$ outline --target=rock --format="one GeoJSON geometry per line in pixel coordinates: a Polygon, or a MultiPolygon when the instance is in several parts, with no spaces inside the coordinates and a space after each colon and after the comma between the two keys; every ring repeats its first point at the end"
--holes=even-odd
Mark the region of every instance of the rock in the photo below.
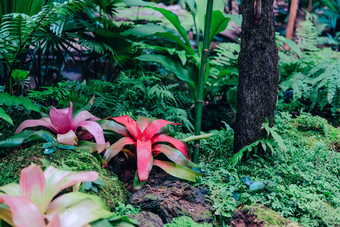
{"type": "Polygon", "coordinates": [[[194,187],[188,183],[181,181],[176,178],[162,172],[162,173],[150,176],[149,180],[143,188],[135,192],[128,202],[135,206],[141,206],[142,210],[150,211],[159,215],[162,219],[164,223],[170,223],[174,217],[187,216],[192,218],[196,222],[203,222],[212,223],[212,205],[206,201],[207,190],[200,187],[194,187]]]}
{"type": "Polygon", "coordinates": [[[140,223],[139,227],[162,227],[164,226],[162,220],[158,215],[151,212],[142,211],[142,212],[136,215],[128,215],[128,217],[136,220],[140,223]]]}
{"type": "Polygon", "coordinates": [[[285,218],[280,215],[276,212],[260,204],[253,204],[250,206],[245,206],[236,210],[233,215],[231,220],[229,221],[229,225],[233,227],[267,227],[271,226],[286,227],[299,227],[300,225],[285,218]]]}
{"type": "Polygon", "coordinates": [[[3,158],[0,158],[0,186],[14,182],[18,182],[20,177],[21,170],[32,163],[42,166],[43,169],[50,165],[64,170],[73,171],[91,171],[89,170],[97,171],[104,182],[105,182],[106,186],[98,186],[98,192],[92,191],[86,191],[86,193],[98,195],[105,201],[106,205],[112,208],[119,202],[123,203],[126,202],[127,196],[127,192],[124,186],[124,184],[119,181],[117,176],[112,172],[102,168],[99,160],[94,156],[88,152],[71,150],[58,150],[52,154],[46,155],[43,152],[41,148],[42,144],[38,144],[27,148],[18,150],[14,150],[3,158]]]}

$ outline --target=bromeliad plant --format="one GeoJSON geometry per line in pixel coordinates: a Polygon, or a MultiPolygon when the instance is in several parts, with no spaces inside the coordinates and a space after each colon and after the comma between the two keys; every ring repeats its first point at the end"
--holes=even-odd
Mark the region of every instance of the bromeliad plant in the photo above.
{"type": "Polygon", "coordinates": [[[103,200],[96,196],[77,192],[70,192],[57,197],[58,193],[67,188],[85,181],[90,182],[98,179],[98,175],[95,171],[79,172],[80,173],[60,170],[53,167],[47,168],[44,172],[36,164],[31,164],[30,166],[23,169],[21,173],[19,184],[13,183],[0,187],[0,218],[11,225],[21,227],[38,227],[53,226],[57,227],[70,226],[84,226],[95,221],[112,217],[113,215],[106,206],[103,200]]]}
{"type": "Polygon", "coordinates": [[[141,183],[146,182],[153,165],[160,167],[171,175],[191,181],[196,181],[196,176],[199,176],[200,174],[190,169],[195,166],[189,159],[187,149],[184,143],[181,141],[162,133],[161,129],[168,124],[179,125],[162,119],[153,120],[150,118],[138,117],[137,122],[128,116],[119,116],[121,117],[107,118],[112,120],[105,120],[100,123],[104,130],[110,130],[118,133],[124,136],[106,150],[104,157],[105,162],[104,166],[116,155],[121,151],[127,154],[128,157],[137,158],[137,167],[136,178],[141,183]],[[157,159],[155,159],[161,152],[174,163],[157,159]],[[130,150],[123,148],[128,145],[132,145],[130,150]]]}
{"type": "Polygon", "coordinates": [[[38,120],[27,120],[20,124],[18,128],[15,133],[17,134],[21,132],[24,128],[42,126],[48,128],[57,134],[57,139],[58,143],[70,145],[77,145],[78,140],[87,140],[94,137],[95,141],[99,146],[97,147],[105,147],[105,140],[102,128],[96,121],[101,120],[85,110],[81,111],[73,117],[73,105],[70,101],[70,107],[63,109],[57,109],[52,106],[49,113],[49,118],[42,118],[38,120]],[[79,127],[82,130],[78,130],[79,127]]]}

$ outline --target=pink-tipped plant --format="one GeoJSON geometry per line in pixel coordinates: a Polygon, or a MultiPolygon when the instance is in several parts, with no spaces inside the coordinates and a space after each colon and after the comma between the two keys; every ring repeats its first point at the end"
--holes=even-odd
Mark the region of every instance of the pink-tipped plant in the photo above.
{"type": "Polygon", "coordinates": [[[153,119],[138,116],[137,122],[128,116],[119,116],[121,117],[109,118],[114,121],[103,121],[101,124],[104,130],[112,130],[124,136],[106,150],[104,157],[105,164],[121,151],[125,152],[128,156],[137,158],[137,173],[139,181],[142,182],[146,181],[153,165],[158,166],[170,174],[180,178],[186,179],[194,182],[200,174],[190,169],[195,165],[189,160],[186,146],[183,142],[167,135],[160,132],[160,130],[165,126],[169,124],[178,125],[162,119],[151,120],[153,119]],[[161,152],[174,163],[166,161],[155,159],[161,152]],[[125,149],[123,148],[129,145],[133,146],[131,150],[125,149]]]}
{"type": "Polygon", "coordinates": [[[102,128],[100,126],[96,121],[101,120],[85,110],[81,111],[77,115],[73,117],[73,105],[70,101],[70,107],[63,109],[57,109],[52,106],[49,113],[49,118],[43,118],[36,120],[27,120],[21,123],[15,132],[17,134],[26,128],[31,127],[35,127],[40,126],[48,128],[57,134],[57,141],[62,144],[73,145],[77,145],[78,140],[87,140],[93,137],[98,145],[105,145],[105,140],[102,128]],[[78,127],[79,128],[83,129],[78,131],[78,127]]]}
{"type": "Polygon", "coordinates": [[[113,216],[105,204],[99,197],[78,192],[72,192],[56,197],[62,190],[85,181],[89,182],[97,179],[98,175],[95,171],[79,172],[79,173],[67,171],[59,170],[53,167],[48,168],[43,172],[36,164],[31,164],[30,166],[23,169],[21,173],[19,184],[13,183],[0,187],[0,218],[11,225],[19,227],[47,227],[45,226],[55,227],[84,226],[94,221],[113,216]]]}

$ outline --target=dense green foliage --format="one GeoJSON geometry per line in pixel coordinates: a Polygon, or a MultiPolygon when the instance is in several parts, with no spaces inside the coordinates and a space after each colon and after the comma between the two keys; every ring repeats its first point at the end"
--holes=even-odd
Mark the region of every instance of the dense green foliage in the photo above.
{"type": "MultiPolygon", "coordinates": [[[[0,140],[10,137],[23,120],[46,117],[51,107],[66,108],[73,102],[74,115],[83,109],[100,118],[128,115],[135,119],[139,116],[168,120],[182,125],[169,127],[170,136],[182,139],[193,135],[194,123],[192,115],[196,98],[202,47],[200,43],[204,32],[205,0],[149,1],[128,0],[121,2],[114,0],[71,0],[27,1],[27,7],[20,0],[12,1],[0,0],[2,18],[0,26],[0,80],[0,122],[0,140]],[[169,10],[160,7],[153,2],[173,3],[178,1],[187,11],[178,16],[169,10]],[[70,80],[67,67],[78,67],[81,72],[77,81],[70,80]]],[[[214,207],[215,225],[226,226],[237,208],[250,209],[265,205],[274,216],[280,215],[304,226],[333,226],[340,223],[340,154],[340,79],[339,0],[312,1],[311,14],[309,13],[296,31],[297,43],[277,34],[276,40],[279,51],[280,84],[275,127],[263,124],[268,136],[255,142],[233,155],[233,126],[237,102],[238,58],[240,47],[239,41],[218,43],[210,53],[205,80],[203,124],[203,129],[211,129],[212,137],[200,141],[202,157],[199,167],[194,169],[203,173],[197,184],[210,190],[207,199],[214,207]],[[258,157],[259,149],[263,150],[264,156],[258,157]],[[286,43],[291,50],[283,47],[286,43]]],[[[98,171],[106,186],[100,182],[83,184],[79,190],[100,195],[117,215],[137,215],[143,208],[125,204],[127,193],[123,185],[113,173],[101,167],[102,155],[97,153],[90,153],[97,147],[85,145],[81,148],[63,149],[56,142],[51,155],[44,154],[42,145],[29,142],[17,149],[0,149],[0,186],[18,180],[20,171],[32,162],[40,165],[44,168],[50,165],[71,171],[92,170],[98,171]]],[[[213,36],[226,29],[230,16],[238,24],[234,16],[222,13],[221,9],[228,6],[221,0],[214,7],[212,28],[213,32],[208,41],[221,40],[213,36]]],[[[178,217],[165,226],[212,226],[209,224],[200,224],[187,217],[178,217]]],[[[114,145],[118,138],[108,132],[105,139],[114,145]]],[[[195,140],[187,143],[191,152],[195,149],[195,140]]],[[[299,3],[307,8],[309,1],[305,0],[299,3]]],[[[286,14],[274,18],[279,22],[286,14]]],[[[273,225],[278,223],[268,221],[273,225]]]]}
{"type": "Polygon", "coordinates": [[[231,216],[236,207],[242,204],[250,204],[259,202],[276,211],[283,216],[306,226],[334,225],[340,221],[339,213],[340,205],[339,197],[340,193],[338,185],[340,169],[339,170],[340,155],[333,149],[340,144],[340,131],[329,125],[325,120],[305,114],[294,120],[287,114],[281,114],[276,120],[276,124],[281,134],[284,138],[284,142],[287,147],[287,151],[283,152],[279,149],[274,149],[273,155],[262,158],[258,157],[232,167],[228,163],[229,158],[225,158],[225,154],[231,157],[232,149],[232,131],[224,129],[216,132],[216,136],[206,141],[202,147],[205,157],[202,163],[202,168],[205,176],[202,180],[201,184],[208,186],[211,191],[209,198],[213,202],[218,221],[226,223],[231,216]],[[224,141],[220,147],[221,140],[224,141]]]}

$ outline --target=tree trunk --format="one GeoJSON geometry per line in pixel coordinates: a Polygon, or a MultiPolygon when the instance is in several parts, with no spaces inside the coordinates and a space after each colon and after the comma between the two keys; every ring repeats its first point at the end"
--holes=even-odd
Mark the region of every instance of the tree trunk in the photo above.
{"type": "Polygon", "coordinates": [[[279,72],[278,71],[278,50],[275,41],[275,31],[273,25],[273,0],[255,0],[244,0],[240,7],[240,11],[243,17],[241,37],[241,49],[238,61],[238,67],[239,77],[237,91],[237,99],[238,107],[236,119],[234,146],[234,152],[238,151],[245,146],[254,142],[258,139],[266,136],[266,132],[261,129],[262,124],[268,119],[272,127],[273,122],[275,107],[277,100],[279,72]]]}

